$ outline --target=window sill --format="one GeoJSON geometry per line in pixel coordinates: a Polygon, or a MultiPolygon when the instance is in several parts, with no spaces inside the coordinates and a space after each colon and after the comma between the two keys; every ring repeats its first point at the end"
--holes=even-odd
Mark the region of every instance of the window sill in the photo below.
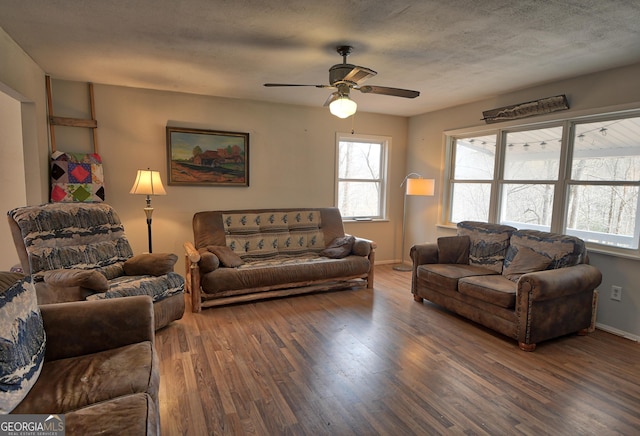
{"type": "Polygon", "coordinates": [[[360,219],[343,219],[343,223],[370,223],[374,222],[376,223],[385,222],[389,222],[389,219],[379,219],[381,218],[376,219],[370,218],[362,218],[360,219]]]}
{"type": "Polygon", "coordinates": [[[640,254],[638,250],[624,249],[617,249],[604,246],[587,243],[587,252],[596,254],[621,258],[633,260],[640,260],[640,254]]]}

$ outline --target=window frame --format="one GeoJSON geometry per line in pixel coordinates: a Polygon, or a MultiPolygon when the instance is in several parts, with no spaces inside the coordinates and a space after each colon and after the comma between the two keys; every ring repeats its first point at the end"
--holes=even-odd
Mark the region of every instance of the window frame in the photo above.
{"type": "Polygon", "coordinates": [[[343,221],[380,221],[388,219],[388,185],[389,159],[391,148],[392,138],[387,136],[363,134],[357,134],[337,132],[335,143],[335,173],[334,206],[339,208],[340,202],[339,194],[341,182],[347,182],[351,181],[360,183],[365,182],[380,183],[380,190],[378,199],[379,203],[379,211],[378,215],[364,216],[354,216],[342,215],[343,221]],[[380,144],[381,148],[380,165],[380,177],[376,179],[340,178],[340,146],[341,142],[362,143],[375,143],[380,144]]]}
{"type": "MultiPolygon", "coordinates": [[[[445,150],[444,161],[444,185],[442,195],[442,207],[439,226],[453,228],[457,223],[450,221],[453,205],[453,189],[456,183],[490,183],[490,197],[488,222],[499,223],[501,215],[502,191],[505,185],[513,183],[522,184],[545,184],[552,183],[554,187],[553,208],[551,215],[551,223],[549,231],[557,233],[567,233],[568,212],[570,188],[576,186],[632,186],[640,188],[640,181],[617,181],[613,180],[593,181],[572,179],[572,171],[574,148],[574,134],[576,125],[640,117],[640,108],[613,110],[599,113],[595,112],[562,119],[550,119],[541,122],[517,124],[517,122],[497,123],[495,125],[446,131],[444,133],[445,150]],[[557,127],[562,127],[562,132],[559,167],[558,180],[506,180],[504,176],[507,133],[557,127]],[[455,155],[456,141],[460,139],[496,134],[496,148],[493,180],[475,180],[455,179],[455,155]]],[[[634,236],[638,248],[628,248],[587,241],[587,245],[591,251],[637,259],[640,258],[640,246],[637,232],[634,236]]],[[[636,216],[636,229],[640,229],[640,207],[636,216]]]]}

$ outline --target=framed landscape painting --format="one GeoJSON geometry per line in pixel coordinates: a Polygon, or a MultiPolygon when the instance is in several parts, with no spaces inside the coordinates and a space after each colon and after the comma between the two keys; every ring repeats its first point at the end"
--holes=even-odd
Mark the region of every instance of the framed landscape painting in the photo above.
{"type": "Polygon", "coordinates": [[[166,133],[168,160],[168,185],[176,185],[249,186],[249,133],[243,133],[181,128],[166,126],[166,133]]]}

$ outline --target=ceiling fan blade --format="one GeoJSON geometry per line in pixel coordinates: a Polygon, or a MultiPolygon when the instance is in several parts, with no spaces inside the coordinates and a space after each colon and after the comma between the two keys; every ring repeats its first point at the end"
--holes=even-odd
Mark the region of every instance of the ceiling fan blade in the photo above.
{"type": "Polygon", "coordinates": [[[324,88],[328,88],[333,86],[328,85],[324,85],[302,84],[292,84],[272,83],[266,83],[262,86],[269,87],[309,87],[324,88]]]}
{"type": "Polygon", "coordinates": [[[331,103],[338,98],[339,98],[340,94],[339,92],[335,92],[329,95],[329,96],[323,105],[323,107],[328,107],[330,104],[331,103]]]}
{"type": "Polygon", "coordinates": [[[375,76],[377,73],[369,68],[357,66],[349,64],[338,64],[331,67],[329,71],[330,75],[329,82],[335,85],[336,83],[345,82],[357,85],[371,77],[375,76]]]}
{"type": "Polygon", "coordinates": [[[415,98],[421,95],[419,91],[410,90],[395,88],[379,86],[363,86],[361,87],[356,87],[360,92],[401,97],[406,98],[415,98]]]}
{"type": "Polygon", "coordinates": [[[371,77],[376,76],[377,72],[371,69],[365,67],[357,66],[353,66],[353,68],[343,79],[344,81],[353,82],[359,84],[364,81],[371,77]]]}

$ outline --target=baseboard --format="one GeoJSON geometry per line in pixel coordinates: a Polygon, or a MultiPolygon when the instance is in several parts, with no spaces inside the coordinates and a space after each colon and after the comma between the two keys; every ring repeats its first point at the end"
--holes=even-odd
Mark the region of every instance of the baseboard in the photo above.
{"type": "MultiPolygon", "coordinates": [[[[380,261],[376,260],[375,265],[395,264],[400,264],[401,261],[399,260],[382,260],[380,261]]],[[[408,262],[404,262],[408,265],[410,265],[411,264],[407,261],[408,262]]]]}
{"type": "Polygon", "coordinates": [[[634,335],[630,333],[620,330],[610,326],[599,323],[596,323],[596,328],[604,331],[636,342],[640,342],[640,336],[634,335]]]}

